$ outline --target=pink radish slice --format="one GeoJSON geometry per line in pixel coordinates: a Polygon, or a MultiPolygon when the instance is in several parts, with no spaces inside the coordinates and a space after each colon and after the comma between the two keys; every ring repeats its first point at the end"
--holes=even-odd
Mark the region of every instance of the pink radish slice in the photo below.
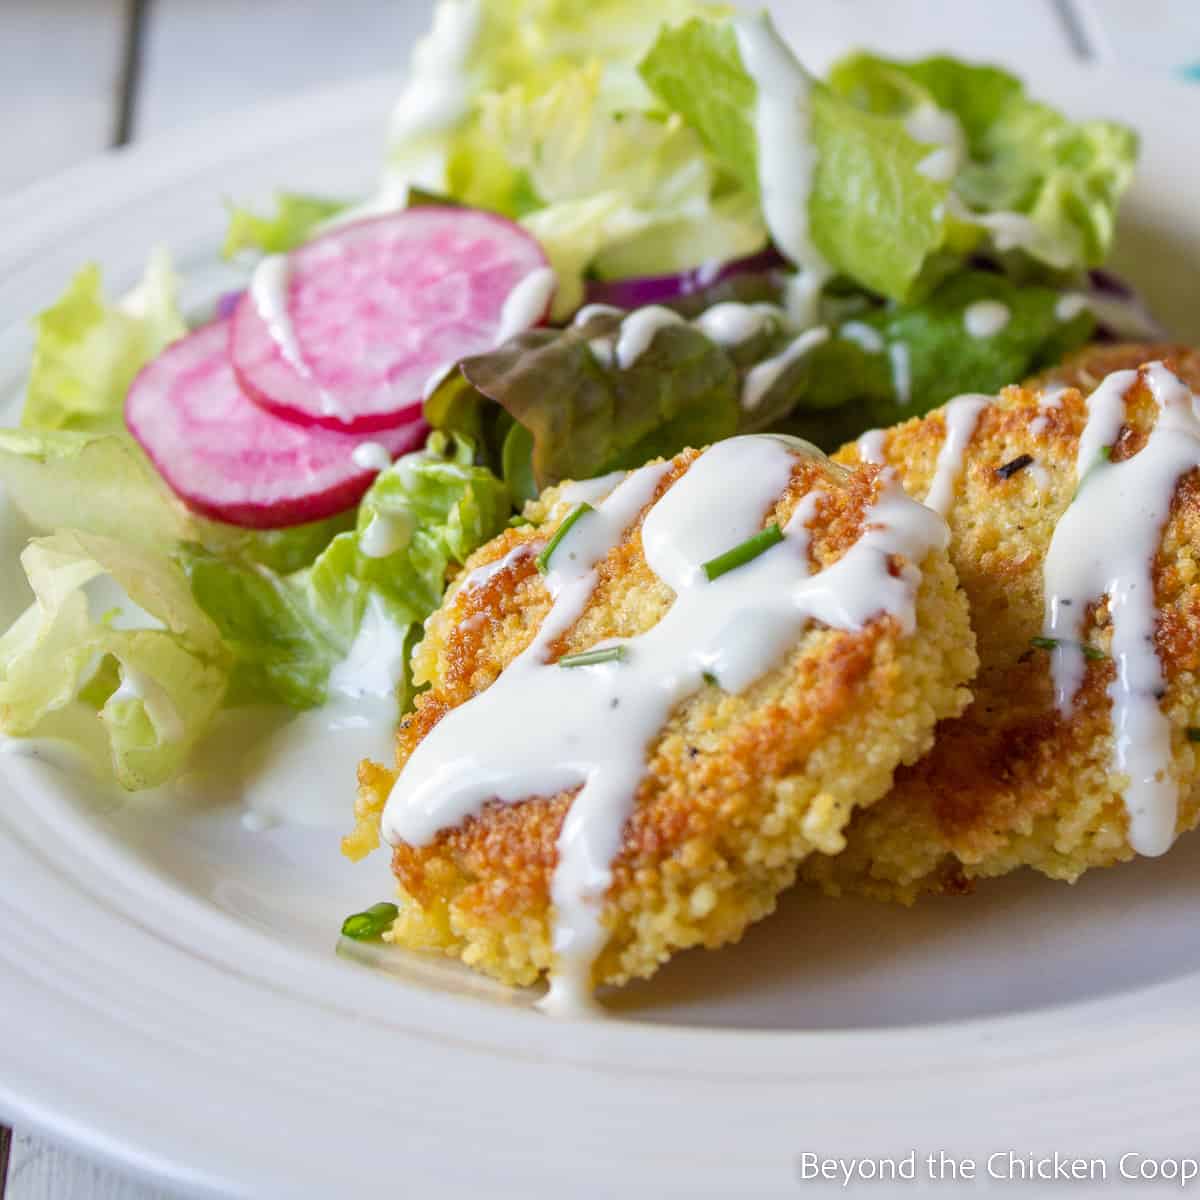
{"type": "Polygon", "coordinates": [[[467,209],[431,206],[414,208],[348,225],[291,252],[283,266],[278,288],[282,319],[265,320],[251,288],[234,313],[230,352],[241,386],[260,406],[295,422],[361,432],[392,427],[417,413],[426,382],[435,370],[494,347],[500,337],[505,302],[519,283],[548,266],[538,242],[517,225],[493,214],[467,209]]]}
{"type": "MultiPolygon", "coordinates": [[[[365,440],[360,436],[301,426],[272,415],[253,403],[240,389],[228,357],[229,319],[209,324],[167,348],[141,371],[130,389],[125,408],[126,423],[167,483],[192,509],[207,516],[248,528],[278,528],[327,517],[356,504],[376,474],[353,463],[353,451],[365,440]]],[[[428,430],[420,418],[371,436],[394,457],[420,446],[428,430]]]]}

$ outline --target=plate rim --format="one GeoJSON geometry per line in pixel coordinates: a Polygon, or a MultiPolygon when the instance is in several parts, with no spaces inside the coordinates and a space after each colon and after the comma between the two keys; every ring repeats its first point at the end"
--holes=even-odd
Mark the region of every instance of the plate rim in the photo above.
{"type": "MultiPolygon", "coordinates": [[[[673,1028],[616,1018],[599,1026],[552,1022],[533,1014],[441,995],[421,1001],[419,1015],[444,1028],[465,1022],[488,1030],[491,1053],[504,1044],[524,1048],[517,1058],[568,1073],[580,1070],[629,1078],[635,1064],[618,1060],[616,1069],[600,1060],[615,1052],[650,1066],[633,1077],[658,1082],[672,1076],[710,1085],[711,1072],[664,1073],[673,1060],[697,1058],[724,1066],[715,1076],[736,1095],[757,1085],[822,1083],[847,1105],[845,1055],[872,1057],[871,1079],[891,1071],[907,1076],[930,1071],[929,1040],[936,1035],[942,1054],[1002,1073],[1045,1052],[1039,1075],[1085,1053],[1083,1044],[1143,1004],[1152,1014],[1142,1020],[1147,1044],[1125,1050],[1167,1048],[1175,1067],[1193,1065],[1200,1053],[1187,1048],[1188,1012],[1199,982],[1191,976],[1116,997],[1109,996],[1028,1012],[885,1030],[791,1031],[673,1028]],[[1061,1027],[1064,1013],[1076,1018],[1065,1032],[1061,1027]],[[578,1030],[590,1029],[579,1046],[578,1030]]],[[[0,200],[0,274],[21,269],[58,230],[84,225],[149,187],[172,189],[238,155],[295,143],[378,119],[381,147],[387,102],[396,92],[398,76],[382,75],[285,98],[107,152],[0,200]]],[[[130,1140],[128,1126],[107,1118],[102,1105],[80,1101],[74,1114],[54,1110],[53,1087],[11,1040],[0,1040],[0,1113],[145,1177],[199,1192],[242,1191],[245,1180],[213,1163],[203,1168],[177,1150],[164,1154],[130,1140]]],[[[65,796],[48,803],[45,780],[32,781],[21,761],[3,755],[0,776],[10,787],[7,810],[0,812],[0,863],[21,851],[39,864],[43,886],[60,889],[60,904],[90,894],[67,872],[73,852],[110,865],[121,858],[120,849],[78,820],[64,824],[65,796]],[[55,852],[34,848],[39,838],[48,838],[55,852]]],[[[312,971],[309,952],[278,944],[157,879],[143,865],[130,865],[121,898],[103,897],[79,932],[130,928],[129,905],[158,899],[186,927],[223,933],[262,963],[312,971]]],[[[339,1028],[362,1018],[361,1002],[376,1012],[383,985],[365,972],[357,980],[338,968],[344,979],[334,986],[332,972],[321,972],[339,999],[339,1028]]],[[[259,993],[269,985],[219,959],[206,959],[202,974],[259,993]]],[[[1200,116],[1200,94],[1182,84],[1148,75],[1138,84],[1188,106],[1200,116]]],[[[0,928],[36,915],[0,886],[0,928]]],[[[1056,70],[1098,84],[1115,70],[1056,59],[1056,70]]],[[[183,945],[145,931],[157,960],[186,953],[183,945]]],[[[0,949],[0,970],[14,976],[16,943],[0,949]]],[[[389,1032],[410,1041],[430,1037],[427,1025],[389,1032]]],[[[92,1027],[106,1029],[118,1015],[94,1010],[92,1027]]],[[[284,993],[291,1005],[313,1006],[299,991],[284,993]]],[[[37,992],[38,976],[25,974],[37,992]]],[[[40,988],[53,992],[44,976],[40,988]]]]}

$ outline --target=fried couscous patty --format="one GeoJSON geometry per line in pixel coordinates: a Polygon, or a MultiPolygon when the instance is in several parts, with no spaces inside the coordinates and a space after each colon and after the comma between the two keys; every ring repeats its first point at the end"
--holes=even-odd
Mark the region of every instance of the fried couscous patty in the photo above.
{"type": "MultiPolygon", "coordinates": [[[[747,925],[773,911],[778,892],[793,881],[798,861],[815,852],[837,854],[851,813],[884,795],[900,762],[913,762],[930,747],[935,722],[963,711],[976,661],[965,601],[943,549],[937,548],[919,564],[890,559],[886,570],[909,579],[919,566],[914,630],[906,633],[893,615],[880,614],[855,631],[809,623],[780,663],[738,695],[708,685],[679,704],[651,746],[599,917],[609,940],[592,968],[593,983],[616,983],[651,974],[676,950],[696,945],[714,947],[738,939],[747,925]]],[[[388,939],[405,946],[453,955],[509,984],[530,984],[555,967],[551,890],[559,833],[574,791],[507,804],[493,802],[423,847],[401,843],[391,849],[402,909],[388,939]]],[[[534,524],[509,530],[477,552],[428,625],[414,659],[416,681],[429,685],[397,732],[398,768],[446,713],[487,689],[532,641],[552,602],[534,558],[572,507],[556,488],[526,509],[534,524]]],[[[598,583],[582,614],[554,645],[557,656],[583,651],[603,639],[643,635],[665,616],[675,595],[646,564],[640,532],[647,511],[700,457],[689,450],[674,458],[652,501],[598,565],[598,583]]],[[[864,514],[887,488],[876,468],[847,471],[815,453],[796,453],[789,486],[762,522],[785,520],[810,491],[822,493],[808,524],[810,571],[824,570],[848,552],[864,532],[864,514]]],[[[365,762],[359,772],[358,826],[343,848],[357,858],[379,846],[381,814],[399,771],[365,762]]]]}
{"type": "MultiPolygon", "coordinates": [[[[982,410],[968,444],[954,503],[948,514],[952,559],[969,600],[981,663],[968,712],[939,726],[933,751],[914,766],[900,770],[890,796],[852,821],[843,855],[806,862],[803,874],[831,892],[854,891],[909,902],[922,893],[968,891],[972,880],[1030,866],[1054,878],[1072,881],[1089,868],[1133,858],[1123,793],[1126,781],[1114,774],[1111,705],[1107,690],[1117,668],[1110,657],[1111,617],[1107,602],[1092,605],[1084,637],[1107,656],[1087,662],[1084,683],[1069,717],[1060,716],[1054,695],[1050,654],[1032,641],[1043,633],[1043,567],[1056,525],[1077,493],[1076,452],[1089,413],[1081,390],[1056,391],[1064,378],[1093,387],[1110,371],[1136,365],[1147,347],[1096,347],[1075,357],[1046,381],[1048,392],[1014,386],[982,410]]],[[[1177,831],[1191,829],[1200,813],[1200,746],[1191,740],[1200,717],[1200,470],[1180,479],[1152,572],[1158,618],[1154,642],[1166,685],[1160,704],[1170,723],[1171,769],[1178,783],[1177,831]]],[[[886,431],[881,452],[913,496],[925,496],[946,431],[941,410],[886,431]]],[[[1158,411],[1143,378],[1125,396],[1125,421],[1110,458],[1118,463],[1141,450],[1158,411]]],[[[1190,353],[1167,363],[1195,381],[1200,358],[1190,353]]],[[[849,465],[859,460],[859,446],[848,445],[835,457],[849,465]]]]}
{"type": "Polygon", "coordinates": [[[1158,361],[1169,362],[1176,374],[1195,391],[1200,391],[1200,350],[1176,343],[1145,343],[1123,342],[1110,344],[1098,343],[1086,346],[1066,357],[1061,364],[1044,371],[1026,382],[1026,388],[1041,389],[1066,386],[1076,388],[1088,395],[1109,375],[1120,370],[1135,369],[1145,363],[1158,361]]]}

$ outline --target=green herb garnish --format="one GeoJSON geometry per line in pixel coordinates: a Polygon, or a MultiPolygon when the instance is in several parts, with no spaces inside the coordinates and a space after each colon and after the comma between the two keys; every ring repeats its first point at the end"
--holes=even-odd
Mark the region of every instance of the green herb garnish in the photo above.
{"type": "Polygon", "coordinates": [[[557,665],[566,668],[582,667],[606,663],[623,661],[627,655],[627,648],[623,645],[609,646],[562,657],[558,660],[557,665]]]}
{"type": "Polygon", "coordinates": [[[389,929],[399,915],[399,908],[392,902],[381,902],[364,911],[350,916],[344,921],[341,932],[343,936],[360,941],[376,940],[389,929]]]}
{"type": "Polygon", "coordinates": [[[544,575],[548,572],[551,557],[572,527],[586,514],[594,511],[590,504],[584,502],[577,505],[563,520],[536,560],[537,569],[544,575]]]}
{"type": "Polygon", "coordinates": [[[703,564],[703,568],[709,581],[714,581],[722,575],[751,561],[770,548],[783,540],[783,534],[777,522],[768,526],[742,543],[703,564]]]}
{"type": "Polygon", "coordinates": [[[520,514],[516,514],[509,518],[507,525],[511,528],[518,528],[532,525],[533,523],[530,519],[520,514]]]}
{"type": "Polygon", "coordinates": [[[1061,646],[1076,646],[1086,659],[1094,661],[1106,660],[1109,656],[1098,648],[1086,643],[1078,643],[1040,636],[1030,638],[1030,645],[1037,649],[1052,651],[1061,646]]]}
{"type": "Polygon", "coordinates": [[[703,671],[702,676],[705,683],[712,686],[719,686],[719,681],[717,677],[714,673],[707,671],[703,671]]]}

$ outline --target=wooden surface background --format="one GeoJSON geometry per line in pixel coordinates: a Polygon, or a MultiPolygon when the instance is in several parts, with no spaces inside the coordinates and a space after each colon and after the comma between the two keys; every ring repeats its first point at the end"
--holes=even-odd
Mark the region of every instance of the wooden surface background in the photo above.
{"type": "MultiPolygon", "coordinates": [[[[0,0],[0,195],[105,150],[310,87],[372,74],[402,74],[408,48],[427,23],[433,0],[0,0]]],[[[776,0],[774,7],[788,9],[791,29],[810,25],[824,36],[908,53],[937,50],[1019,63],[1022,54],[1061,54],[1200,77],[1200,2],[1196,0],[896,0],[776,0]]],[[[12,1135],[0,1125],[0,1200],[165,1200],[171,1193],[89,1162],[19,1127],[12,1135]]]]}

